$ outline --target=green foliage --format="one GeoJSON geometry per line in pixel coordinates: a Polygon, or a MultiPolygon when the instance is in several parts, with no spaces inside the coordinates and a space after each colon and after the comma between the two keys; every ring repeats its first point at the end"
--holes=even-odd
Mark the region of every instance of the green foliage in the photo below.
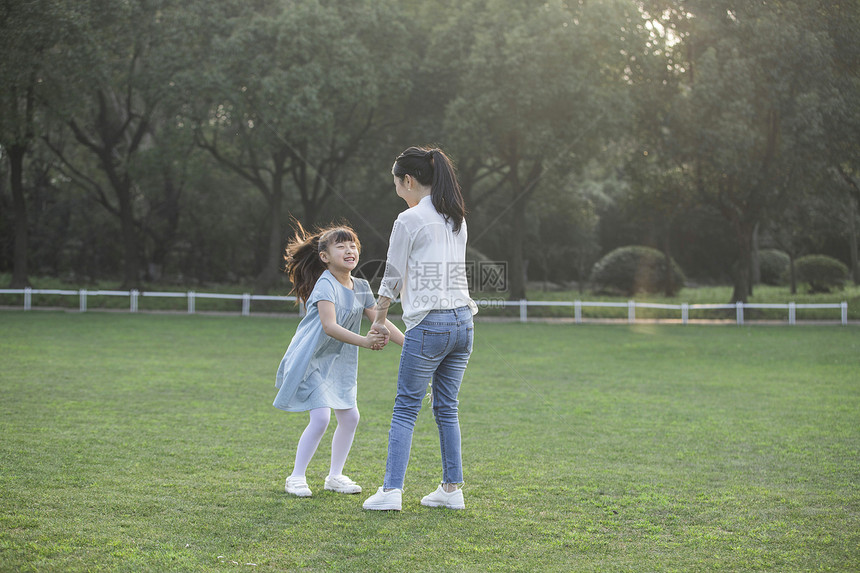
{"type": "Polygon", "coordinates": [[[29,273],[104,278],[125,274],[129,283],[171,275],[176,281],[243,280],[276,274],[290,215],[317,223],[347,217],[383,257],[391,222],[403,206],[390,190],[388,170],[393,157],[407,145],[435,143],[449,151],[457,163],[469,210],[470,240],[492,259],[508,261],[515,281],[582,278],[598,254],[624,244],[659,244],[699,280],[725,280],[735,259],[740,283],[756,226],[787,253],[820,252],[826,232],[828,254],[841,250],[857,214],[856,202],[835,216],[832,205],[857,189],[860,130],[860,3],[816,0],[739,3],[733,0],[681,1],[522,2],[515,0],[416,1],[154,0],[143,2],[4,1],[0,15],[0,241],[0,271],[29,259],[29,273]],[[618,189],[609,205],[594,200],[593,190],[618,189]],[[832,172],[850,183],[834,187],[832,172]]]}
{"type": "MultiPolygon", "coordinates": [[[[525,295],[525,253],[533,226],[527,217],[536,193],[560,191],[550,182],[564,180],[563,174],[582,171],[587,161],[601,153],[603,142],[619,129],[619,118],[626,118],[630,103],[623,72],[627,59],[615,31],[628,24],[633,7],[622,3],[525,3],[508,0],[487,0],[481,8],[481,16],[463,58],[456,64],[461,69],[459,90],[446,109],[445,125],[459,155],[467,157],[467,180],[484,179],[472,192],[501,198],[517,208],[506,209],[501,216],[492,211],[494,224],[488,230],[501,237],[508,264],[512,299],[525,295]]],[[[587,230],[579,235],[585,244],[576,246],[581,254],[594,249],[587,230]]],[[[583,194],[582,186],[565,186],[564,193],[579,199],[583,194]]],[[[540,261],[537,266],[546,268],[548,262],[540,261]]]]}
{"type": "Polygon", "coordinates": [[[396,515],[362,512],[361,503],[382,482],[398,357],[397,347],[360,354],[358,402],[362,418],[345,471],[366,489],[355,497],[323,491],[334,419],[307,471],[313,498],[288,498],[282,487],[307,417],[273,409],[273,372],[296,326],[296,319],[144,315],[3,312],[0,316],[0,461],[0,571],[380,571],[774,571],[845,570],[860,560],[860,533],[856,525],[860,391],[855,381],[860,362],[860,340],[852,327],[746,328],[477,323],[477,340],[460,397],[467,510],[458,512],[422,508],[418,499],[436,487],[440,473],[438,434],[428,404],[417,419],[402,512],[396,515]]]}
{"type": "MultiPolygon", "coordinates": [[[[189,74],[186,80],[195,105],[189,121],[194,122],[196,141],[222,170],[232,172],[265,198],[265,211],[258,257],[258,290],[269,288],[276,280],[290,216],[309,226],[317,222],[327,202],[343,198],[343,188],[354,174],[347,167],[359,167],[366,152],[364,147],[379,138],[391,119],[386,111],[399,105],[408,94],[404,87],[412,70],[412,52],[406,48],[406,29],[394,3],[386,1],[326,2],[312,1],[293,3],[267,0],[258,5],[241,5],[228,26],[220,26],[212,41],[212,49],[197,74],[189,74]]],[[[339,214],[355,215],[354,203],[342,201],[339,214]]]]}
{"type": "Polygon", "coordinates": [[[746,300],[750,292],[751,240],[755,229],[781,204],[806,204],[807,196],[832,165],[827,143],[834,137],[825,126],[836,117],[857,117],[844,97],[833,97],[833,86],[842,81],[836,63],[842,57],[833,48],[829,24],[825,21],[826,3],[820,2],[736,2],[729,0],[715,0],[707,2],[671,2],[679,11],[671,18],[686,36],[683,49],[674,51],[681,66],[690,71],[681,75],[681,87],[675,94],[655,147],[668,156],[666,164],[685,168],[688,192],[697,191],[698,200],[713,205],[732,226],[736,248],[733,300],[746,300]]]}
{"type": "Polygon", "coordinates": [[[790,261],[789,255],[783,251],[776,249],[763,249],[758,252],[760,266],[761,282],[765,284],[774,286],[784,284],[786,279],[785,275],[789,269],[790,261]]]}
{"type": "Polygon", "coordinates": [[[616,249],[606,255],[594,265],[590,278],[593,288],[600,290],[616,291],[631,296],[638,292],[668,292],[674,294],[683,286],[685,279],[684,274],[675,262],[671,261],[672,274],[671,285],[667,281],[667,261],[664,254],[653,248],[641,246],[628,246],[616,249]]]}
{"type": "Polygon", "coordinates": [[[798,281],[809,285],[811,292],[830,292],[833,288],[842,289],[849,278],[849,271],[846,265],[834,258],[823,255],[808,255],[798,259],[795,263],[798,281]]]}

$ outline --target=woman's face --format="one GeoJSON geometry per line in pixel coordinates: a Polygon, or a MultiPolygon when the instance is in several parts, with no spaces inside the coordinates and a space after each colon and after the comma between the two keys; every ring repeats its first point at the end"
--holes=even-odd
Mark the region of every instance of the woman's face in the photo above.
{"type": "Polygon", "coordinates": [[[406,180],[408,176],[406,176],[402,179],[393,174],[393,178],[395,186],[395,190],[397,195],[405,200],[408,192],[407,187],[406,180]]]}

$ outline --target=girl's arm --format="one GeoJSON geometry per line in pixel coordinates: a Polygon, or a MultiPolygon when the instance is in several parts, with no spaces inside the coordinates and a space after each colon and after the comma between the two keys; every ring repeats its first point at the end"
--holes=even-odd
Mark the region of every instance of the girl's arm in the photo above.
{"type": "Polygon", "coordinates": [[[392,322],[386,318],[385,324],[389,331],[390,335],[390,340],[402,347],[404,343],[405,337],[403,333],[392,322]]]}
{"type": "MultiPolygon", "coordinates": [[[[386,329],[386,333],[390,336],[390,341],[394,342],[402,347],[404,342],[404,334],[391,321],[386,318],[383,323],[386,329]]],[[[375,321],[377,316],[376,306],[365,309],[365,314],[371,321],[375,321]]],[[[371,326],[371,330],[382,331],[378,328],[380,323],[375,323],[371,326]]]]}
{"type": "Polygon", "coordinates": [[[333,302],[324,300],[320,300],[317,304],[320,319],[324,332],[329,336],[342,342],[369,349],[375,346],[379,347],[384,344],[385,338],[383,334],[368,332],[367,336],[362,336],[347,329],[338,324],[336,320],[336,308],[333,302]]]}

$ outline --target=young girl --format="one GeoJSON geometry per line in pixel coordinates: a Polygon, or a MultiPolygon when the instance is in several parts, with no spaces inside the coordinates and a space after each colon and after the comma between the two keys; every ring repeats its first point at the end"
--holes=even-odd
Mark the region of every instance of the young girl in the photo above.
{"type": "MultiPolygon", "coordinates": [[[[295,237],[288,244],[285,255],[286,269],[293,284],[297,298],[305,302],[307,310],[280,364],[276,379],[277,394],[273,406],[283,410],[293,412],[309,411],[310,421],[299,440],[292,474],[286,479],[285,492],[302,497],[312,496],[305,477],[306,469],[328,426],[331,409],[335,411],[337,426],[332,441],[330,471],[323,484],[326,490],[350,494],[361,492],[361,487],[341,472],[352,444],[359,417],[356,400],[358,346],[378,350],[387,343],[388,337],[373,329],[365,336],[358,335],[362,313],[373,319],[371,312],[376,307],[368,281],[350,276],[359,261],[360,243],[354,231],[346,226],[329,227],[310,235],[299,225],[295,237]]],[[[402,334],[389,321],[387,325],[392,339],[402,343],[402,334]]]]}

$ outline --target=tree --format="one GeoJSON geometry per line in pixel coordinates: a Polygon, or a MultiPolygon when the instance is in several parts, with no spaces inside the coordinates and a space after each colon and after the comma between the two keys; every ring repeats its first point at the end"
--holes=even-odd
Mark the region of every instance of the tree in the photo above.
{"type": "Polygon", "coordinates": [[[844,214],[849,245],[850,269],[852,279],[855,285],[860,285],[860,255],[858,251],[860,247],[860,180],[847,165],[843,164],[839,170],[839,174],[843,180],[840,187],[843,189],[842,204],[845,205],[844,214]]]}
{"type": "MultiPolygon", "coordinates": [[[[82,104],[64,118],[77,146],[62,145],[57,139],[45,139],[61,161],[65,173],[119,221],[123,248],[123,286],[128,287],[139,286],[143,273],[143,220],[147,203],[137,166],[143,155],[158,144],[175,111],[163,109],[170,103],[175,104],[170,95],[180,71],[191,65],[194,51],[182,45],[189,23],[187,6],[171,0],[151,3],[109,4],[94,7],[87,15],[89,35],[100,40],[79,46],[79,63],[88,69],[87,85],[76,93],[82,104]]],[[[162,164],[150,167],[167,174],[176,158],[162,156],[162,164]]]]}
{"type": "Polygon", "coordinates": [[[833,224],[832,208],[838,208],[839,197],[832,175],[828,178],[826,173],[798,174],[798,178],[788,182],[780,189],[783,200],[776,201],[769,208],[767,214],[767,232],[774,244],[789,255],[789,281],[791,294],[797,293],[797,275],[795,263],[802,255],[812,252],[818,252],[820,247],[820,238],[833,224]]]}
{"type": "Polygon", "coordinates": [[[308,226],[312,226],[324,204],[337,195],[342,176],[374,132],[386,128],[385,107],[392,98],[396,99],[410,59],[405,48],[405,35],[394,4],[386,2],[325,3],[317,1],[289,4],[270,0],[257,6],[237,9],[215,45],[201,86],[208,97],[202,110],[197,111],[197,142],[223,167],[241,176],[266,199],[268,241],[257,283],[258,290],[265,290],[275,282],[285,237],[283,230],[284,209],[294,188],[302,209],[289,209],[308,226]]]}
{"type": "MultiPolygon", "coordinates": [[[[659,160],[638,155],[628,165],[628,176],[633,181],[633,190],[627,198],[629,205],[628,210],[632,218],[639,220],[646,226],[648,238],[645,244],[653,244],[662,251],[667,260],[674,259],[673,238],[682,216],[687,215],[694,206],[689,189],[689,176],[682,166],[673,167],[660,164],[659,160]]],[[[666,296],[674,296],[683,285],[675,284],[675,275],[668,264],[664,269],[666,273],[663,282],[666,296]]]]}
{"type": "Polygon", "coordinates": [[[45,0],[36,0],[28,2],[3,1],[0,5],[0,51],[4,54],[0,61],[0,153],[8,161],[14,218],[14,244],[12,288],[28,286],[29,226],[25,178],[26,160],[39,136],[40,118],[49,102],[56,103],[63,84],[60,76],[69,70],[62,44],[73,42],[76,32],[76,15],[73,8],[45,0]]]}
{"type": "Polygon", "coordinates": [[[529,252],[537,265],[530,264],[530,278],[537,280],[535,266],[543,267],[544,280],[563,282],[575,279],[581,292],[587,283],[591,269],[599,255],[600,248],[597,240],[598,210],[613,203],[611,196],[616,187],[623,184],[613,178],[606,170],[615,172],[602,159],[590,161],[582,171],[569,173],[550,171],[545,179],[545,183],[534,196],[531,212],[536,220],[534,232],[530,233],[529,252]]]}
{"type": "Polygon", "coordinates": [[[820,26],[826,29],[832,42],[833,62],[834,69],[827,92],[830,102],[825,118],[829,163],[834,171],[842,180],[842,198],[837,204],[845,205],[842,218],[846,220],[852,278],[855,284],[860,285],[860,257],[858,253],[860,206],[860,38],[856,32],[860,27],[860,6],[855,2],[836,3],[819,1],[816,5],[820,26]]]}
{"type": "Polygon", "coordinates": [[[520,4],[501,0],[471,3],[468,9],[484,15],[462,68],[461,90],[447,109],[447,123],[474,174],[489,173],[483,195],[504,193],[505,199],[493,224],[503,224],[507,237],[510,295],[513,299],[525,297],[526,257],[524,250],[528,204],[549,169],[576,170],[599,151],[599,145],[625,111],[622,73],[628,58],[620,52],[620,30],[639,21],[635,9],[626,10],[621,2],[568,5],[557,2],[520,4]]]}
{"type": "Polygon", "coordinates": [[[801,166],[810,170],[824,169],[824,118],[830,103],[825,94],[832,78],[832,56],[828,34],[815,24],[815,7],[790,1],[737,3],[726,0],[675,2],[679,22],[686,30],[676,51],[685,54],[683,83],[673,103],[673,113],[667,118],[666,145],[679,163],[690,167],[693,183],[702,200],[714,205],[732,226],[737,250],[732,301],[746,301],[751,289],[752,241],[755,229],[790,182],[793,170],[801,166]]]}

